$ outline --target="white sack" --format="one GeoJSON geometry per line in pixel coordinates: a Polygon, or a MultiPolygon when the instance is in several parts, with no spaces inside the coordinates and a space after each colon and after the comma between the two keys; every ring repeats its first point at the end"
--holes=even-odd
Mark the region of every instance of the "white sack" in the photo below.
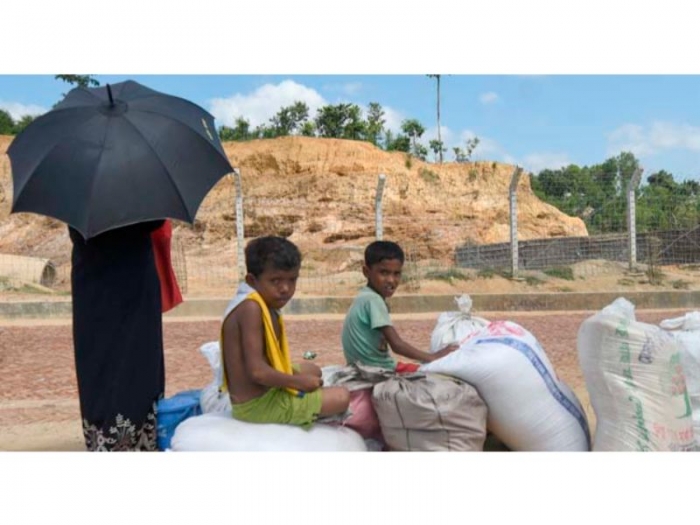
{"type": "Polygon", "coordinates": [[[210,413],[188,418],[177,427],[171,441],[171,450],[176,452],[195,451],[282,451],[286,452],[301,451],[367,451],[367,447],[361,436],[349,428],[316,423],[308,431],[293,425],[252,423],[239,421],[224,413],[210,413]]]}
{"type": "Polygon", "coordinates": [[[690,401],[687,394],[678,343],[667,332],[656,326],[636,321],[633,304],[622,297],[583,322],[578,332],[577,345],[580,364],[597,421],[593,451],[657,451],[691,450],[695,448],[693,432],[690,401]]]}
{"type": "Polygon", "coordinates": [[[665,320],[660,323],[661,327],[669,332],[680,344],[681,360],[686,382],[686,386],[692,409],[692,417],[696,446],[700,446],[700,311],[692,311],[681,317],[665,320]]]}
{"type": "Polygon", "coordinates": [[[572,391],[558,379],[552,366],[536,338],[521,326],[509,321],[491,322],[461,345],[459,349],[440,359],[421,366],[420,371],[446,374],[460,378],[475,387],[488,407],[488,429],[510,449],[521,451],[586,451],[590,449],[590,435],[585,413],[580,403],[572,391]]]}
{"type": "Polygon", "coordinates": [[[231,405],[230,398],[227,392],[222,392],[221,388],[223,384],[223,368],[219,343],[216,340],[205,344],[200,347],[200,351],[204,356],[212,369],[212,382],[202,389],[200,397],[200,402],[202,413],[219,412],[231,413],[231,405]]]}
{"type": "Polygon", "coordinates": [[[431,336],[429,353],[435,353],[450,344],[461,344],[465,342],[468,337],[488,324],[488,320],[471,315],[472,300],[468,294],[464,294],[459,297],[454,297],[458,307],[457,311],[444,312],[439,315],[434,329],[431,336]]]}

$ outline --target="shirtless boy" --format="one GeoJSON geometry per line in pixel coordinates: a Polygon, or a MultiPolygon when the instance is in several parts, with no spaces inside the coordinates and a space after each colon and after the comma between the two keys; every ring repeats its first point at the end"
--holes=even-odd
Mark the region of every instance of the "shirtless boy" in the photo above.
{"type": "Polygon", "coordinates": [[[245,250],[247,275],[226,312],[222,327],[221,344],[226,382],[231,400],[233,417],[240,420],[261,423],[284,423],[309,428],[318,417],[345,413],[349,404],[349,391],[342,387],[322,388],[321,369],[312,363],[291,364],[283,320],[279,311],[294,295],[301,264],[301,254],[294,244],[282,237],[270,236],[255,239],[249,242],[245,250]]]}

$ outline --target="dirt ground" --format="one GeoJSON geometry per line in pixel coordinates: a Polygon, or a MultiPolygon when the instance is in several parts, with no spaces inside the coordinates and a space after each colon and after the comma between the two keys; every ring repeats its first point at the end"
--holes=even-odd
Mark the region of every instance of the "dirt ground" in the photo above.
{"type": "MultiPolygon", "coordinates": [[[[0,384],[0,451],[83,451],[77,390],[72,351],[71,324],[65,321],[26,321],[0,321],[0,364],[3,380],[0,384]]],[[[578,362],[576,347],[576,335],[581,322],[594,312],[474,312],[491,320],[511,320],[531,331],[540,341],[559,377],[574,390],[585,408],[592,428],[595,420],[578,362]]],[[[200,345],[217,339],[219,324],[217,319],[172,319],[165,322],[164,329],[166,368],[166,397],[183,390],[204,388],[212,379],[210,367],[199,351],[200,345]]],[[[343,363],[340,341],[342,315],[287,316],[288,333],[293,360],[299,361],[306,350],[318,353],[315,363],[321,366],[343,363]]],[[[420,348],[427,349],[438,314],[406,314],[394,316],[396,326],[403,337],[420,348]]],[[[686,311],[672,310],[637,311],[637,320],[655,324],[664,319],[681,315],[686,311]]]]}

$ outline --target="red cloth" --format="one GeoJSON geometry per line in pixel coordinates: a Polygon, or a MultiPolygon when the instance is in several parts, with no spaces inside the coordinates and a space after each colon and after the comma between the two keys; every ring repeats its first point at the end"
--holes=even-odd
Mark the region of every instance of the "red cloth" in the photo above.
{"type": "Polygon", "coordinates": [[[151,237],[155,261],[160,283],[161,294],[162,312],[167,312],[184,301],[172,267],[171,258],[171,249],[172,227],[170,220],[165,220],[162,226],[158,228],[151,233],[151,237]]]}
{"type": "Polygon", "coordinates": [[[415,363],[411,363],[397,362],[395,369],[395,371],[397,374],[418,372],[420,365],[415,363]]]}

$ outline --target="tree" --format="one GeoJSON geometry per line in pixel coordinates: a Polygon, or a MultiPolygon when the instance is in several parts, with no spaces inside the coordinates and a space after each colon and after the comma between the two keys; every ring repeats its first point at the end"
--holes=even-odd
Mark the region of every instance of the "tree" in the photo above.
{"type": "Polygon", "coordinates": [[[432,139],[434,140],[429,140],[429,146],[431,150],[432,150],[436,157],[436,159],[438,158],[442,159],[442,153],[446,151],[446,149],[441,141],[432,139]]]}
{"type": "Polygon", "coordinates": [[[287,136],[299,131],[303,125],[308,119],[309,108],[304,102],[296,101],[293,105],[281,108],[276,115],[270,119],[272,129],[275,136],[287,136]]]}
{"type": "Polygon", "coordinates": [[[314,123],[310,121],[305,121],[307,122],[304,122],[301,128],[300,132],[302,136],[312,137],[315,136],[316,130],[314,123]]]}
{"type": "Polygon", "coordinates": [[[360,109],[358,105],[347,103],[342,103],[335,105],[329,105],[319,108],[314,122],[319,136],[331,138],[340,138],[361,139],[364,133],[364,123],[362,122],[360,109]]]}
{"type": "Polygon", "coordinates": [[[237,117],[234,128],[223,126],[219,129],[219,136],[222,141],[233,141],[231,140],[242,141],[249,140],[253,138],[250,131],[250,125],[249,121],[241,117],[237,117]]]}
{"type": "Polygon", "coordinates": [[[426,147],[419,143],[418,143],[414,145],[414,149],[413,152],[416,157],[424,161],[425,161],[427,156],[428,150],[426,147]]]}
{"type": "Polygon", "coordinates": [[[68,83],[72,85],[77,83],[77,86],[82,87],[98,86],[101,84],[93,76],[89,75],[68,75],[65,74],[61,75],[55,75],[55,79],[61,80],[68,83]]]}
{"type": "Polygon", "coordinates": [[[386,151],[400,151],[408,153],[411,149],[411,144],[410,139],[407,135],[399,134],[395,137],[393,135],[389,129],[386,133],[385,139],[386,151]]]}
{"type": "Polygon", "coordinates": [[[361,116],[361,108],[353,103],[347,110],[347,116],[343,130],[342,137],[347,139],[356,140],[363,140],[366,135],[366,125],[361,116]]]}
{"type": "Polygon", "coordinates": [[[472,153],[479,143],[480,141],[478,137],[474,137],[467,140],[465,150],[459,147],[453,147],[453,151],[455,155],[455,161],[459,163],[465,163],[470,161],[472,153]]]}
{"type": "Polygon", "coordinates": [[[28,115],[24,115],[15,125],[14,133],[17,134],[21,133],[28,125],[37,118],[34,116],[28,115]]]}
{"type": "Polygon", "coordinates": [[[384,128],[385,121],[384,116],[384,111],[380,104],[373,102],[371,102],[368,107],[367,118],[365,128],[366,137],[368,141],[375,145],[378,145],[380,136],[384,128]]]}
{"type": "Polygon", "coordinates": [[[660,170],[660,171],[653,174],[648,177],[647,182],[649,186],[663,187],[670,191],[674,191],[677,189],[677,185],[673,178],[673,175],[669,173],[664,170],[660,170]]]}
{"type": "Polygon", "coordinates": [[[402,122],[401,127],[402,131],[410,138],[413,152],[418,156],[419,149],[417,146],[417,139],[419,139],[425,131],[424,127],[418,120],[414,119],[407,119],[402,122]]]}
{"type": "Polygon", "coordinates": [[[6,110],[0,109],[0,134],[6,135],[10,135],[14,134],[15,130],[15,125],[14,121],[11,116],[6,110]]]}
{"type": "MultiPolygon", "coordinates": [[[[435,78],[437,83],[437,127],[438,141],[442,144],[441,136],[440,121],[440,79],[441,75],[437,74],[429,74],[428,77],[431,78],[435,78]]],[[[443,150],[440,150],[439,159],[439,163],[443,162],[442,154],[443,150]]]]}

